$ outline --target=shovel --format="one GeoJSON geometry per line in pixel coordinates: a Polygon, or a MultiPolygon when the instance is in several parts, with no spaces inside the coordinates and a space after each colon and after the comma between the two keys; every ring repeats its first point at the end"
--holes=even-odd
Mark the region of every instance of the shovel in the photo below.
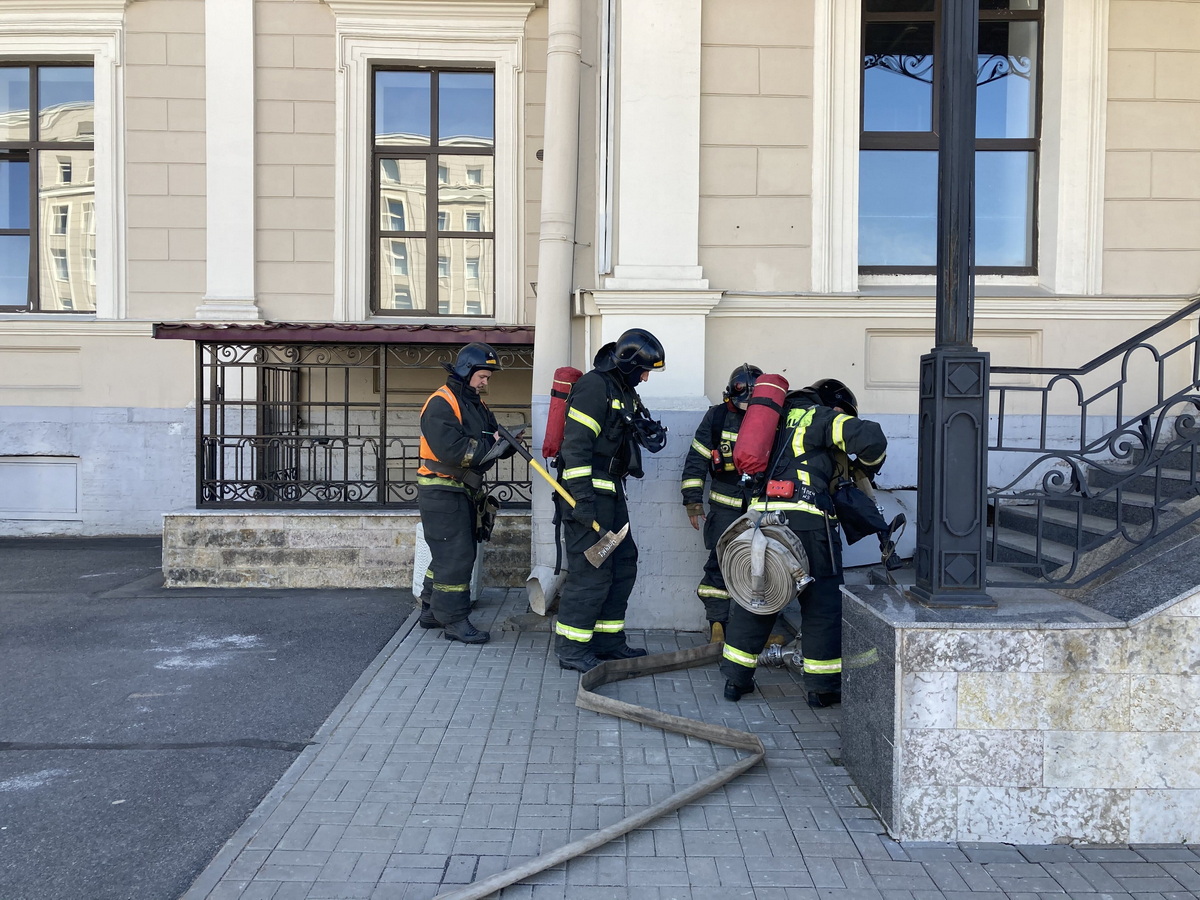
{"type": "MultiPolygon", "coordinates": [[[[497,435],[511,446],[528,462],[529,466],[548,482],[555,491],[573,508],[577,505],[575,500],[544,467],[535,460],[530,452],[502,425],[498,425],[497,435]]],[[[625,524],[618,532],[604,531],[598,522],[592,521],[592,528],[602,535],[601,539],[584,553],[589,563],[598,568],[628,534],[629,523],[625,524]]]]}

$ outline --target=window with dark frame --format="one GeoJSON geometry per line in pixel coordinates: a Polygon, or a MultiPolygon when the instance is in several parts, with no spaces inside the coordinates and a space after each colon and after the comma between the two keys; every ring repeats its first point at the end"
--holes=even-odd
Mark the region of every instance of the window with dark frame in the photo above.
{"type": "Polygon", "coordinates": [[[71,312],[94,312],[96,308],[95,275],[94,82],[92,65],[84,63],[0,61],[0,311],[71,312]]]}
{"type": "MultiPolygon", "coordinates": [[[[936,263],[938,112],[935,86],[940,73],[936,50],[940,37],[942,0],[863,0],[858,262],[860,274],[933,274],[936,263]]],[[[1037,273],[1036,207],[1040,130],[1043,12],[1041,0],[980,0],[976,106],[975,264],[977,273],[1028,275],[1037,273]]]]}
{"type": "Polygon", "coordinates": [[[495,79],[492,70],[380,67],[373,72],[373,97],[372,312],[380,315],[433,316],[494,316],[494,207],[495,79]],[[478,259],[478,276],[472,280],[449,264],[449,259],[478,259]]]}

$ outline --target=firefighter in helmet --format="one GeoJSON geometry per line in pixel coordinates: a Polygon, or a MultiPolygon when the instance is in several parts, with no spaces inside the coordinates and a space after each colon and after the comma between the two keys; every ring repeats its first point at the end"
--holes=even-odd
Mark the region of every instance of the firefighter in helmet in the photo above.
{"type": "MultiPolygon", "coordinates": [[[[841,702],[841,587],[844,581],[841,563],[841,547],[831,493],[841,456],[852,458],[859,469],[872,476],[885,461],[887,441],[878,423],[856,417],[857,403],[852,392],[842,384],[829,379],[787,396],[766,491],[751,502],[750,508],[759,511],[773,510],[786,512],[788,526],[797,534],[810,562],[812,581],[799,594],[802,617],[801,640],[804,679],[808,705],[819,708],[841,702]],[[835,400],[844,412],[824,404],[835,400]]],[[[757,615],[734,603],[731,610],[720,669],[727,679],[723,696],[735,702],[754,689],[753,679],[759,653],[763,650],[778,614],[757,615]]]]}
{"type": "Polygon", "coordinates": [[[635,327],[600,349],[590,370],[575,383],[569,397],[560,456],[564,486],[576,502],[572,510],[562,507],[569,570],[560,598],[554,650],[562,668],[586,671],[605,660],[640,657],[647,651],[628,646],[624,629],[627,603],[636,579],[638,552],[631,533],[617,545],[598,568],[590,564],[584,554],[598,538],[593,522],[606,531],[617,531],[629,522],[624,479],[642,477],[641,448],[656,453],[665,446],[666,430],[648,415],[635,390],[651,373],[662,370],[666,359],[662,344],[651,332],[635,327]]]}
{"type": "Polygon", "coordinates": [[[453,364],[443,364],[449,373],[446,383],[426,399],[420,415],[420,466],[418,470],[418,503],[425,539],[433,557],[423,582],[419,623],[424,628],[442,628],[445,639],[478,645],[491,639],[489,632],[478,629],[468,618],[471,607],[470,582],[480,537],[477,514],[486,497],[484,475],[497,459],[513,455],[515,448],[489,453],[497,442],[497,420],[479,394],[500,367],[496,351],[486,343],[474,342],[462,347],[453,364]]]}
{"type": "Polygon", "coordinates": [[[733,456],[739,430],[757,378],[763,374],[760,368],[746,363],[733,370],[723,394],[722,402],[709,408],[697,428],[684,462],[681,487],[683,503],[692,527],[700,531],[702,521],[704,546],[710,551],[696,592],[704,607],[711,642],[721,643],[729,618],[730,596],[720,569],[715,548],[721,535],[746,509],[751,493],[734,467],[733,456]],[[705,484],[710,477],[707,516],[703,501],[705,484]]]}

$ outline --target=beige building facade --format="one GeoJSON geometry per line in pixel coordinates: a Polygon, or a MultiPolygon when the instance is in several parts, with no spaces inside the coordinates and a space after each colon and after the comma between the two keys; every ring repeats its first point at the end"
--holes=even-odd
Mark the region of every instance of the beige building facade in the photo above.
{"type": "MultiPolygon", "coordinates": [[[[596,349],[634,324],[664,340],[668,368],[648,381],[642,397],[670,428],[669,445],[630,492],[643,565],[630,625],[700,628],[703,612],[692,594],[704,553],[679,504],[678,473],[696,424],[736,366],[749,361],[801,387],[827,375],[843,379],[894,442],[882,486],[915,487],[918,358],[933,344],[934,280],[928,258],[930,69],[922,41],[938,27],[934,0],[539,0],[0,0],[0,77],[35,87],[9,90],[0,123],[26,121],[0,143],[0,178],[8,192],[8,218],[0,227],[0,466],[0,534],[159,534],[164,513],[196,509],[200,381],[192,342],[153,339],[156,324],[336,324],[366,347],[394,326],[433,326],[443,350],[464,326],[486,336],[513,327],[532,334],[531,367],[499,377],[492,401],[543,426],[554,367],[587,367],[596,349]],[[90,96],[52,87],[65,69],[90,71],[90,96]],[[60,183],[61,159],[71,159],[71,185],[60,183]]],[[[990,68],[981,118],[976,343],[997,365],[1074,367],[1178,310],[1200,289],[1200,5],[1196,0],[991,0],[982,4],[990,68]]],[[[533,489],[532,563],[552,561],[546,492],[533,489]]],[[[405,383],[414,398],[437,380],[423,369],[405,383]]]]}

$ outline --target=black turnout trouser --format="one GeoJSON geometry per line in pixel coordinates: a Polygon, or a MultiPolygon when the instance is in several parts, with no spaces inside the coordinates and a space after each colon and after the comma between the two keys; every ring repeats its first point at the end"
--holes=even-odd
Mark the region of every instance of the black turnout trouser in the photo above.
{"type": "Polygon", "coordinates": [[[739,509],[710,502],[709,510],[703,526],[704,546],[710,551],[704,567],[704,573],[696,592],[704,605],[706,618],[709,623],[719,622],[725,625],[729,619],[730,600],[723,575],[720,570],[716,550],[717,542],[728,527],[744,513],[739,509]]]}
{"type": "MultiPolygon", "coordinates": [[[[636,580],[638,553],[632,534],[627,535],[598,568],[591,565],[583,553],[600,539],[600,533],[575,521],[569,514],[564,516],[563,524],[568,563],[568,574],[560,597],[555,649],[561,659],[575,659],[588,652],[605,653],[625,645],[624,622],[628,600],[636,580]]],[[[617,495],[596,491],[595,502],[597,521],[606,529],[616,532],[630,520],[622,483],[617,482],[617,495]]]]}
{"type": "MultiPolygon", "coordinates": [[[[841,544],[836,530],[811,529],[812,514],[803,512],[789,513],[789,523],[796,532],[807,554],[814,579],[799,595],[802,620],[800,640],[803,657],[804,684],[807,690],[822,693],[840,691],[841,677],[842,598],[840,589],[844,581],[841,565],[841,544]],[[803,531],[797,525],[810,526],[803,531]]],[[[735,602],[731,604],[729,624],[725,632],[725,644],[720,669],[727,679],[740,687],[747,687],[752,683],[758,654],[762,652],[779,614],[759,615],[749,612],[735,602]]]]}
{"type": "Polygon", "coordinates": [[[471,608],[470,583],[477,550],[475,535],[475,506],[469,495],[464,490],[421,485],[418,489],[418,503],[425,539],[431,551],[431,562],[424,579],[421,600],[429,603],[434,617],[444,626],[466,619],[471,608]]]}

